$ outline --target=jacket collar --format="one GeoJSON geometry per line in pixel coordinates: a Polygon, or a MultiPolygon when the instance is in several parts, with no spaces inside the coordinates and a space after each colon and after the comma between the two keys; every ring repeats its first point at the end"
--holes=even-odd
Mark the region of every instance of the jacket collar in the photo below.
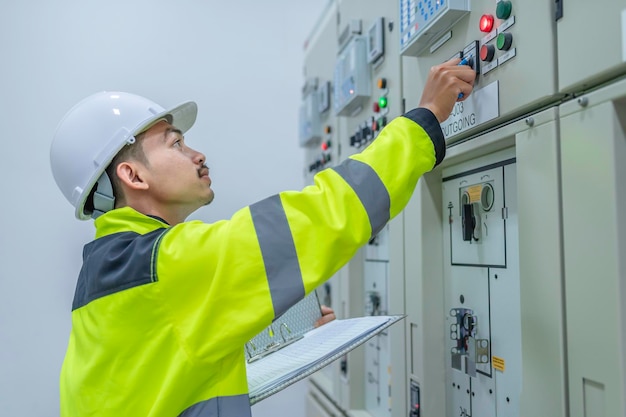
{"type": "Polygon", "coordinates": [[[132,231],[140,234],[144,234],[160,228],[165,228],[170,227],[164,220],[157,217],[143,214],[130,207],[122,207],[124,208],[115,209],[107,212],[98,217],[94,222],[96,229],[96,239],[105,236],[116,233],[132,231]]]}

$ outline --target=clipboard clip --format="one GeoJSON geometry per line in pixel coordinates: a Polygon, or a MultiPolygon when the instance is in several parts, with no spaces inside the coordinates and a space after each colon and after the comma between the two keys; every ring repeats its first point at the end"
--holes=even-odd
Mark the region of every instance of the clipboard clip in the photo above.
{"type": "MultiPolygon", "coordinates": [[[[265,346],[261,352],[257,353],[250,352],[250,347],[252,347],[253,351],[256,351],[257,349],[256,345],[251,341],[245,344],[245,348],[247,353],[249,357],[247,360],[248,363],[251,363],[262,358],[287,346],[303,338],[305,336],[301,335],[295,337],[289,338],[285,336],[283,330],[284,328],[289,336],[292,333],[287,324],[283,322],[279,327],[279,331],[282,341],[274,341],[269,344],[265,346]]],[[[270,333],[273,338],[274,335],[273,328],[270,333]]]]}

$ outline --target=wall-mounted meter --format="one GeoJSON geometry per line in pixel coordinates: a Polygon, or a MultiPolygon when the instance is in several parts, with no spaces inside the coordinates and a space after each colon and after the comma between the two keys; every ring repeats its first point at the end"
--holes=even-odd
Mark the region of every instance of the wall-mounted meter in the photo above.
{"type": "Polygon", "coordinates": [[[330,108],[330,94],[331,96],[330,87],[330,82],[326,81],[321,84],[318,89],[318,113],[322,113],[326,111],[330,108]]]}
{"type": "Polygon", "coordinates": [[[300,107],[299,120],[299,140],[300,146],[305,146],[315,140],[321,139],[322,131],[320,116],[319,105],[318,82],[317,78],[307,80],[303,88],[302,95],[302,103],[300,107]]]}
{"type": "Polygon", "coordinates": [[[372,63],[376,61],[383,56],[384,52],[384,20],[382,17],[375,19],[373,23],[369,28],[367,32],[367,50],[368,62],[372,63]]]}
{"type": "Polygon", "coordinates": [[[455,23],[470,11],[469,0],[400,0],[400,44],[400,51],[402,55],[415,56],[420,54],[429,46],[441,39],[445,39],[447,30],[451,28],[455,23]]]}
{"type": "Polygon", "coordinates": [[[339,53],[335,66],[333,92],[334,98],[335,114],[342,116],[351,116],[359,112],[364,106],[369,98],[371,93],[370,78],[370,64],[368,63],[367,48],[367,41],[366,37],[358,35],[353,37],[339,53]]]}

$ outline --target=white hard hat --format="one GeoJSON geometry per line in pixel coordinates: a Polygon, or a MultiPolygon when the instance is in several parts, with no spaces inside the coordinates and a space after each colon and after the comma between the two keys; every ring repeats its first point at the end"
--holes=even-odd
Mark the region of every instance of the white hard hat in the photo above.
{"type": "Polygon", "coordinates": [[[185,133],[196,121],[197,107],[196,102],[187,102],[167,110],[152,101],[140,96],[124,92],[114,92],[106,91],[89,96],[78,103],[64,116],[57,128],[51,145],[50,158],[54,179],[66,198],[75,208],[75,214],[78,219],[87,220],[113,208],[113,197],[109,180],[105,170],[115,156],[125,145],[134,143],[136,135],[146,130],[157,121],[164,119],[185,133]],[[94,201],[95,210],[85,209],[85,204],[90,196],[94,201]],[[110,202],[103,204],[97,202],[103,198],[110,202]],[[95,198],[92,192],[97,187],[95,198]]]}

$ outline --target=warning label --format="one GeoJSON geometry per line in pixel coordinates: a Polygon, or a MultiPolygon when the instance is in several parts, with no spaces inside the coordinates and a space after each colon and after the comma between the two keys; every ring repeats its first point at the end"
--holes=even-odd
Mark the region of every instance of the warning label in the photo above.
{"type": "Polygon", "coordinates": [[[502,358],[494,356],[492,356],[492,364],[493,368],[499,371],[504,372],[505,370],[505,360],[502,358]]]}

